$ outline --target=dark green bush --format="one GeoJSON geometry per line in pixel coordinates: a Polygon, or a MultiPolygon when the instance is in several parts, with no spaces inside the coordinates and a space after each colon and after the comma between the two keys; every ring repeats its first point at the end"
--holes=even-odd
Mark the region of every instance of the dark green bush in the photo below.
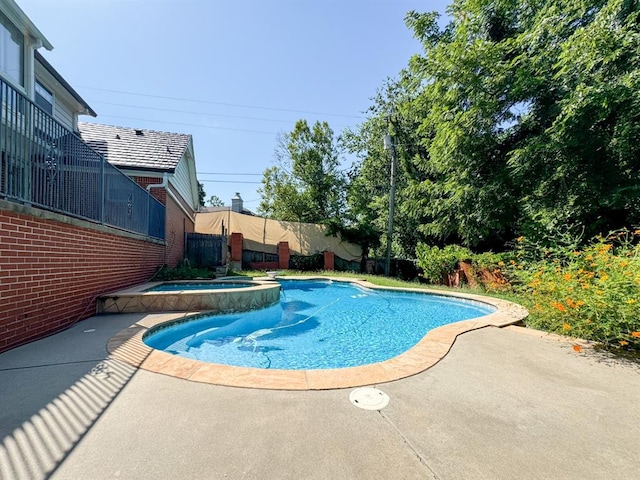
{"type": "Polygon", "coordinates": [[[316,271],[324,269],[324,254],[318,253],[307,256],[299,255],[292,255],[290,259],[291,268],[295,270],[306,271],[316,271]]]}
{"type": "Polygon", "coordinates": [[[181,265],[173,268],[163,265],[152,278],[153,281],[189,280],[205,278],[210,279],[215,277],[215,273],[211,270],[199,268],[192,268],[187,265],[181,265]]]}
{"type": "Polygon", "coordinates": [[[416,249],[417,260],[418,266],[423,270],[423,276],[427,283],[435,284],[439,284],[443,283],[443,278],[454,271],[458,267],[459,263],[468,260],[472,257],[472,252],[467,248],[456,245],[448,245],[441,249],[436,246],[431,246],[420,243],[416,249]]]}

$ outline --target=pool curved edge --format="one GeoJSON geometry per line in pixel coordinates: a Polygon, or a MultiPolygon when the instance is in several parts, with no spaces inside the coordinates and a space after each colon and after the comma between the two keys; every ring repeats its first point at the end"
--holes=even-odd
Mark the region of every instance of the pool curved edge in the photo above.
{"type": "Polygon", "coordinates": [[[108,341],[107,349],[112,356],[131,365],[148,371],[197,382],[226,386],[279,390],[319,390],[347,388],[384,383],[412,376],[424,371],[436,364],[448,353],[458,336],[466,332],[487,327],[503,327],[517,323],[528,315],[528,311],[520,305],[500,299],[478,295],[437,290],[387,287],[380,287],[354,278],[306,277],[285,277],[293,280],[308,279],[321,279],[354,283],[367,288],[393,290],[412,291],[464,299],[495,307],[496,311],[487,315],[438,327],[430,331],[412,348],[397,356],[385,361],[357,367],[319,370],[273,370],[213,364],[176,356],[147,346],[142,339],[148,329],[166,322],[178,320],[201,312],[149,314],[133,325],[119,332],[108,341]]]}

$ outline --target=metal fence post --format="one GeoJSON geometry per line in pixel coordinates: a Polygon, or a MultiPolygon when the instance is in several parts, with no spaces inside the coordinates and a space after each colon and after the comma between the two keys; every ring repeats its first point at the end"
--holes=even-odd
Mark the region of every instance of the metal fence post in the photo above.
{"type": "Polygon", "coordinates": [[[100,165],[101,172],[100,177],[101,186],[100,191],[101,195],[100,210],[100,221],[104,226],[105,220],[105,192],[106,188],[105,173],[105,161],[106,161],[102,155],[100,155],[101,160],[100,165]]]}

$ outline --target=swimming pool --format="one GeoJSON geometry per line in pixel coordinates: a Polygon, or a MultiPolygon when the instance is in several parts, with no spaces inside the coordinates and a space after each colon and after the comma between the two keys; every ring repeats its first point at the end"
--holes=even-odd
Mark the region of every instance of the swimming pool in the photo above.
{"type": "Polygon", "coordinates": [[[360,366],[384,361],[399,355],[413,347],[431,330],[442,325],[487,315],[495,311],[495,307],[480,302],[428,294],[366,288],[352,283],[321,280],[281,280],[282,290],[280,303],[270,307],[237,314],[220,314],[195,317],[175,323],[158,325],[144,334],[143,341],[150,347],[190,359],[219,364],[266,369],[299,370],[330,369],[360,366]]]}

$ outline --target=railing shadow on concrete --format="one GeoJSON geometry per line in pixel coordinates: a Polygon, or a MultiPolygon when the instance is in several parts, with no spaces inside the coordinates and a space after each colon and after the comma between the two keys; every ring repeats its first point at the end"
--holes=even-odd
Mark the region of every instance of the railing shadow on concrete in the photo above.
{"type": "Polygon", "coordinates": [[[118,360],[112,356],[100,361],[88,372],[4,438],[0,444],[0,479],[23,480],[33,480],[50,478],[131,380],[140,365],[148,355],[148,351],[135,346],[134,342],[125,342],[113,352],[121,358],[126,358],[128,363],[118,360]]]}

